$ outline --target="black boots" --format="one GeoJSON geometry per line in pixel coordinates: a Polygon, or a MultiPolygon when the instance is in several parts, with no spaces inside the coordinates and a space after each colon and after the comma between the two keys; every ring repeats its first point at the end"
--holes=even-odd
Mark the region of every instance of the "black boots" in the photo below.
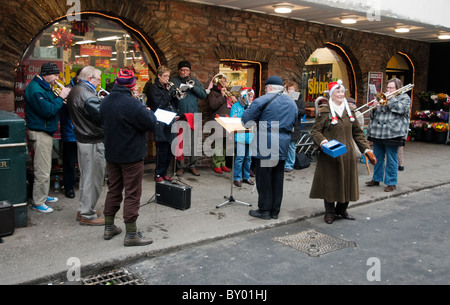
{"type": "Polygon", "coordinates": [[[334,221],[336,216],[340,217],[341,218],[351,220],[355,220],[355,218],[354,217],[349,215],[347,211],[348,206],[350,202],[341,203],[337,202],[336,207],[335,206],[334,202],[328,202],[324,200],[325,212],[324,221],[328,224],[332,224],[334,221]]]}

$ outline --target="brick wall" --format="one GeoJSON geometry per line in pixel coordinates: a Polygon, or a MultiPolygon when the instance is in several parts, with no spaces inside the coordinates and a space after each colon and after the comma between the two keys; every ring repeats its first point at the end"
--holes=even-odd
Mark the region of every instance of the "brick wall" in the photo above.
{"type": "MultiPolygon", "coordinates": [[[[417,92],[427,89],[430,44],[426,43],[355,31],[284,18],[240,11],[188,2],[167,0],[163,1],[150,1],[84,0],[80,2],[82,11],[96,11],[122,18],[124,22],[138,29],[149,41],[165,63],[175,72],[178,61],[185,59],[192,63],[193,74],[206,86],[214,75],[218,72],[221,58],[252,60],[264,63],[263,78],[276,74],[284,78],[299,81],[304,63],[315,50],[328,42],[338,45],[344,49],[353,63],[357,80],[358,104],[365,103],[368,72],[384,72],[389,59],[398,52],[403,52],[412,59],[415,69],[414,109],[418,107],[417,92]]],[[[18,0],[0,4],[0,22],[4,25],[0,30],[0,87],[14,88],[15,69],[27,47],[43,28],[67,13],[68,7],[65,0],[50,0],[34,1],[18,0]]],[[[9,96],[5,98],[0,97],[0,109],[11,109],[9,96]]],[[[210,113],[208,105],[201,101],[199,106],[205,117],[210,113]]]]}

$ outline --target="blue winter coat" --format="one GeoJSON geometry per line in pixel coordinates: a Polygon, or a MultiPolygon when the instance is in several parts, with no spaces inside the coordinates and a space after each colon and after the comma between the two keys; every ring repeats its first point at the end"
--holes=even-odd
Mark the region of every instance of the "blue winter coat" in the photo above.
{"type": "Polygon", "coordinates": [[[257,153],[256,157],[260,159],[282,160],[286,160],[288,155],[288,147],[291,140],[291,133],[298,117],[298,109],[296,104],[292,98],[286,94],[282,94],[278,96],[263,110],[264,105],[278,93],[269,93],[254,100],[244,113],[242,117],[242,121],[246,127],[249,127],[253,122],[257,124],[257,132],[256,137],[257,153]],[[275,149],[278,143],[278,150],[275,149]],[[272,140],[277,141],[272,144],[272,140]]]}
{"type": "MultiPolygon", "coordinates": [[[[249,144],[253,141],[254,135],[252,132],[248,132],[244,133],[240,132],[235,134],[235,141],[239,143],[242,143],[249,144]]],[[[245,109],[243,105],[241,105],[241,101],[237,101],[239,102],[234,103],[230,111],[230,117],[242,118],[245,109]]]]}

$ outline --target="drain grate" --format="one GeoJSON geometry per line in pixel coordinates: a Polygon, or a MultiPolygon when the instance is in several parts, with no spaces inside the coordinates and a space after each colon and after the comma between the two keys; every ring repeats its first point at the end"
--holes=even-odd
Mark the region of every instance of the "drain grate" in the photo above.
{"type": "Polygon", "coordinates": [[[273,238],[274,241],[277,241],[293,248],[309,255],[310,256],[318,256],[332,252],[338,250],[349,247],[356,247],[356,243],[347,241],[322,233],[318,232],[314,230],[308,230],[299,233],[280,237],[273,238]]]}
{"type": "Polygon", "coordinates": [[[81,279],[82,285],[145,285],[145,282],[133,273],[126,269],[123,268],[118,270],[114,270],[104,274],[91,276],[87,278],[81,279]]]}

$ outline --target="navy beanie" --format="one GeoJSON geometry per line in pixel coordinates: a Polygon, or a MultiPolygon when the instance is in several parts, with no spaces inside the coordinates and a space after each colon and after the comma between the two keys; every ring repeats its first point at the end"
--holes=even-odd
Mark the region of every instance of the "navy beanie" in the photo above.
{"type": "Polygon", "coordinates": [[[283,86],[283,82],[281,78],[277,76],[272,76],[268,78],[265,82],[265,86],[270,85],[276,85],[283,86]]]}

